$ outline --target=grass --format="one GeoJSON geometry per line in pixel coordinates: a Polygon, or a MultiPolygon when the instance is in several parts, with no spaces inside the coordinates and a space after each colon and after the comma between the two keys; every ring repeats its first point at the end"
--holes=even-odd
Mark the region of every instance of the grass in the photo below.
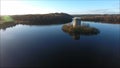
{"type": "Polygon", "coordinates": [[[14,22],[14,19],[10,16],[2,16],[1,18],[4,24],[5,23],[14,22]]]}

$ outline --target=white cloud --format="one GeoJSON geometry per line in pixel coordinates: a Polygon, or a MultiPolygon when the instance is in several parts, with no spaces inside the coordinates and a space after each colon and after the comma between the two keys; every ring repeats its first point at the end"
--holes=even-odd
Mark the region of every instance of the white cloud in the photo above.
{"type": "Polygon", "coordinates": [[[51,9],[43,7],[37,6],[33,6],[29,4],[24,3],[24,1],[16,1],[12,0],[14,1],[1,1],[1,13],[0,11],[1,15],[9,15],[22,14],[41,14],[53,12],[53,9],[51,9]]]}

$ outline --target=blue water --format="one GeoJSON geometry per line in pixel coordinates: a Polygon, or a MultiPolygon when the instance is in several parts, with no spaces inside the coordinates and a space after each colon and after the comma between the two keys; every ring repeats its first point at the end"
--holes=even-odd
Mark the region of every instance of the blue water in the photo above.
{"type": "Polygon", "coordinates": [[[1,52],[0,59],[1,57],[0,63],[2,68],[16,68],[21,67],[21,68],[25,67],[29,67],[38,68],[36,67],[45,68],[70,68],[68,67],[77,68],[84,67],[103,68],[120,68],[120,24],[112,24],[93,22],[88,22],[82,21],[82,23],[86,23],[89,24],[90,27],[94,27],[98,29],[100,32],[99,34],[95,35],[88,35],[90,36],[84,35],[80,35],[80,38],[77,40],[76,41],[73,37],[66,33],[62,31],[62,28],[63,24],[55,25],[37,25],[39,26],[31,25],[20,25],[20,24],[13,27],[6,28],[5,30],[1,29],[0,30],[0,54],[1,52]]]}

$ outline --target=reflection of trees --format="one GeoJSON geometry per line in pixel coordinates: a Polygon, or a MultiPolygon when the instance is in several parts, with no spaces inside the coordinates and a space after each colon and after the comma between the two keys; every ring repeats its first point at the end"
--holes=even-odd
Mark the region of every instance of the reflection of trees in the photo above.
{"type": "Polygon", "coordinates": [[[10,22],[8,23],[0,24],[0,29],[4,29],[5,30],[7,28],[12,27],[16,25],[16,23],[10,22]]]}
{"type": "MultiPolygon", "coordinates": [[[[62,28],[63,32],[67,33],[75,39],[78,40],[80,37],[80,35],[85,35],[90,36],[91,35],[95,35],[99,34],[100,31],[97,29],[93,27],[83,25],[82,27],[82,25],[80,26],[73,27],[70,23],[69,26],[67,23],[65,26],[64,24],[62,28]]],[[[88,25],[88,24],[87,23],[87,25],[88,25]]]]}
{"type": "Polygon", "coordinates": [[[15,22],[6,22],[2,24],[0,24],[0,29],[5,29],[11,27],[12,27],[18,24],[27,25],[37,25],[35,26],[44,25],[53,25],[64,24],[72,21],[64,21],[60,22],[59,20],[57,21],[52,20],[54,21],[49,21],[43,22],[45,21],[41,22],[23,22],[19,23],[15,22]]]}
{"type": "Polygon", "coordinates": [[[27,25],[38,25],[36,26],[43,25],[51,25],[64,24],[69,22],[71,21],[65,22],[67,21],[63,22],[65,21],[62,22],[58,21],[47,21],[45,22],[38,22],[40,23],[34,22],[27,22],[17,23],[11,22],[7,22],[3,24],[0,24],[0,29],[5,29],[11,27],[12,27],[18,24],[27,25]]]}

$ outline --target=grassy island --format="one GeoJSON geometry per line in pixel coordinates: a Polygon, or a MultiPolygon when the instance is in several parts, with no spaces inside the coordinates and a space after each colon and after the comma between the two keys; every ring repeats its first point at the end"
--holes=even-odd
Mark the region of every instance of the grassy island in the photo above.
{"type": "Polygon", "coordinates": [[[68,34],[73,37],[74,40],[79,40],[80,39],[80,35],[87,35],[88,36],[92,35],[96,35],[100,33],[101,32],[97,29],[93,27],[82,26],[78,26],[74,27],[73,26],[72,24],[65,24],[65,26],[64,24],[62,28],[63,32],[64,32],[68,34]]]}
{"type": "Polygon", "coordinates": [[[62,30],[67,33],[71,34],[75,34],[88,35],[92,35],[100,33],[99,32],[99,30],[93,27],[82,26],[78,26],[74,27],[73,26],[69,24],[70,25],[63,25],[62,30]]]}

